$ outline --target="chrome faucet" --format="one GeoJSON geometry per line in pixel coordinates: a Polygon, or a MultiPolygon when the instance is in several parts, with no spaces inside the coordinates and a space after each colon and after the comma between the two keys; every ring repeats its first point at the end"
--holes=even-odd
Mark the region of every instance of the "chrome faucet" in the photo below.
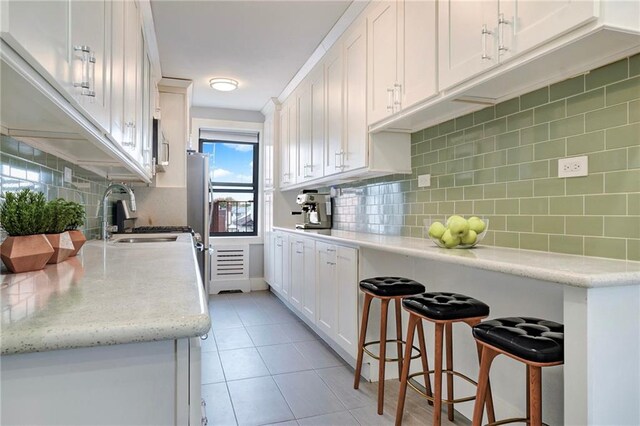
{"type": "Polygon", "coordinates": [[[108,186],[103,195],[102,200],[102,239],[106,241],[109,237],[109,229],[110,231],[109,222],[107,217],[108,201],[109,197],[116,189],[123,191],[129,195],[131,211],[136,211],[136,203],[135,196],[131,188],[123,184],[117,183],[113,183],[108,186]]]}

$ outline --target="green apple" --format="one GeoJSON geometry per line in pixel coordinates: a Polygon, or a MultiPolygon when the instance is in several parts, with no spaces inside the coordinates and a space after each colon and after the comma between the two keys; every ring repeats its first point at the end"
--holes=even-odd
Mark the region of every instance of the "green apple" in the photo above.
{"type": "Polygon", "coordinates": [[[473,245],[477,240],[477,233],[473,230],[469,230],[467,234],[461,237],[461,243],[467,245],[473,245]]]}
{"type": "Polygon", "coordinates": [[[467,234],[469,230],[469,226],[468,221],[461,217],[455,217],[452,219],[450,219],[448,229],[454,237],[461,237],[467,234]]]}
{"type": "Polygon", "coordinates": [[[468,220],[469,228],[474,231],[478,234],[482,233],[485,229],[486,228],[486,224],[479,218],[474,216],[469,219],[468,220]]]}
{"type": "Polygon", "coordinates": [[[446,230],[445,226],[440,222],[435,221],[437,222],[432,223],[428,231],[429,235],[433,238],[440,239],[443,235],[446,230]]]}
{"type": "Polygon", "coordinates": [[[453,236],[449,229],[447,229],[444,233],[441,240],[444,244],[446,248],[452,248],[460,244],[460,238],[458,237],[453,236]]]}
{"type": "Polygon", "coordinates": [[[460,219],[465,219],[461,216],[457,215],[453,215],[449,217],[446,222],[446,227],[449,227],[452,221],[460,219]]]}

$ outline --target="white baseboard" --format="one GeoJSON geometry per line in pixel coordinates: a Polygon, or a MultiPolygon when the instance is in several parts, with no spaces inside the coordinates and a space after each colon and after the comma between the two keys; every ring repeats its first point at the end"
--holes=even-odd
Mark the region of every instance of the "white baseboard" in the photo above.
{"type": "Polygon", "coordinates": [[[259,277],[257,278],[250,278],[251,282],[251,291],[261,291],[269,289],[269,285],[266,282],[263,277],[259,277]]]}
{"type": "Polygon", "coordinates": [[[211,281],[210,294],[217,294],[222,291],[239,290],[243,292],[250,292],[252,286],[251,279],[247,278],[247,279],[221,280],[215,280],[211,281]]]}

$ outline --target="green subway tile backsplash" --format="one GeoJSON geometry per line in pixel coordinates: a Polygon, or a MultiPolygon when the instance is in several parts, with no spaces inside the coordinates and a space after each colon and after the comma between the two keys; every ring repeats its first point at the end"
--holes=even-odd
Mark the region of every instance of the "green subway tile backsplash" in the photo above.
{"type": "MultiPolygon", "coordinates": [[[[85,225],[81,228],[88,239],[97,238],[100,233],[100,220],[97,213],[101,197],[109,182],[105,179],[55,156],[36,149],[25,143],[4,135],[0,135],[0,186],[2,194],[27,188],[44,193],[48,200],[59,198],[82,203],[85,207],[87,217],[85,225]],[[63,182],[64,167],[72,169],[72,182],[63,182]]],[[[0,236],[0,240],[5,239],[4,231],[0,236]]]]}
{"type": "Polygon", "coordinates": [[[481,244],[640,261],[640,54],[581,75],[422,130],[412,134],[412,174],[378,178],[342,186],[346,191],[335,199],[334,226],[339,229],[378,233],[392,233],[424,238],[423,220],[451,214],[480,215],[489,218],[489,231],[481,244]],[[557,178],[558,158],[587,155],[589,176],[576,178],[557,178]],[[379,215],[389,203],[384,198],[401,194],[401,202],[388,219],[380,219],[379,215]],[[417,176],[430,172],[432,187],[424,189],[417,187],[417,176]],[[387,223],[402,224],[398,226],[383,226],[387,223]]]}

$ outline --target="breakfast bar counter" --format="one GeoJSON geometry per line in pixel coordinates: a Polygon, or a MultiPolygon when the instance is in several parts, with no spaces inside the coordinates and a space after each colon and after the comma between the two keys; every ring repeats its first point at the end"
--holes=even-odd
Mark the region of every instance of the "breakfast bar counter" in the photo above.
{"type": "MultiPolygon", "coordinates": [[[[307,231],[278,227],[276,231],[358,249],[358,275],[360,279],[376,276],[402,276],[421,282],[430,291],[461,293],[479,299],[491,307],[489,318],[523,316],[543,318],[565,324],[564,365],[544,370],[543,417],[548,424],[585,425],[607,425],[640,424],[640,312],[640,262],[618,260],[479,245],[471,249],[446,249],[437,247],[428,239],[370,234],[336,230],[307,231]]],[[[525,372],[509,361],[501,360],[492,367],[492,383],[494,401],[499,418],[518,417],[525,411],[523,395],[525,372]]],[[[467,329],[454,333],[455,360],[454,364],[471,377],[478,376],[478,364],[475,347],[467,329]]],[[[472,404],[461,404],[455,408],[471,419],[472,404]]],[[[367,338],[376,339],[376,330],[369,330],[367,338]]],[[[372,366],[371,379],[376,380],[376,368],[372,366]]],[[[362,297],[357,312],[362,313],[362,297]]],[[[433,331],[427,326],[426,331],[430,337],[433,331]]],[[[378,315],[376,306],[373,315],[378,315]]]]}

